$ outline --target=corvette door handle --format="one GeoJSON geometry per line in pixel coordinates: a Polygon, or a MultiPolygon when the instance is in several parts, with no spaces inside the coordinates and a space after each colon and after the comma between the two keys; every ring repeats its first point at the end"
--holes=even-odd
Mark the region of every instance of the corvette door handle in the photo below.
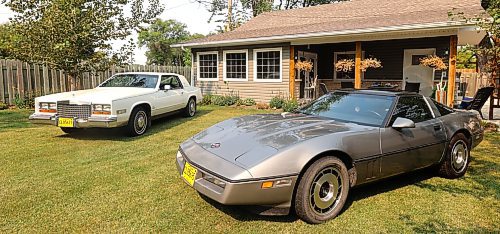
{"type": "Polygon", "coordinates": [[[439,125],[434,125],[434,130],[437,131],[441,130],[441,126],[439,125]]]}

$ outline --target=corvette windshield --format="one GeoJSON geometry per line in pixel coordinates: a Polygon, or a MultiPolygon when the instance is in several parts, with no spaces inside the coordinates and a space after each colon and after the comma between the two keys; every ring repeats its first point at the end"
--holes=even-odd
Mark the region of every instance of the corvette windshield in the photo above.
{"type": "Polygon", "coordinates": [[[115,75],[110,79],[101,84],[100,87],[127,87],[148,88],[155,88],[157,84],[158,80],[158,76],[156,75],[129,74],[123,74],[119,75],[115,75]]]}
{"type": "Polygon", "coordinates": [[[382,125],[391,107],[394,97],[386,96],[363,94],[356,94],[340,92],[335,92],[323,96],[300,110],[298,112],[310,115],[316,115],[346,122],[352,122],[365,125],[378,126],[382,125]]]}

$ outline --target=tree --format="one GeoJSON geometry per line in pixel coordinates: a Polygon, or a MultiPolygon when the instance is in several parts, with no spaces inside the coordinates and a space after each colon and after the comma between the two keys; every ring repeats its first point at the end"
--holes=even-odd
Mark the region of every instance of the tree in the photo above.
{"type": "Polygon", "coordinates": [[[236,28],[247,20],[260,14],[274,10],[282,10],[307,7],[338,2],[349,0],[276,0],[278,1],[270,0],[232,0],[232,12],[229,21],[228,4],[228,0],[195,0],[199,3],[205,6],[212,14],[209,21],[222,22],[228,24],[224,31],[230,31],[236,28]]]}
{"type": "Polygon", "coordinates": [[[475,52],[469,48],[467,47],[461,47],[458,52],[457,59],[457,69],[475,69],[476,67],[476,61],[477,61],[475,52]]]}
{"type": "Polygon", "coordinates": [[[486,31],[487,35],[478,46],[469,46],[468,49],[473,51],[478,60],[481,69],[492,74],[492,78],[491,82],[494,83],[494,79],[497,78],[500,73],[500,7],[500,0],[482,0],[482,6],[486,8],[487,14],[472,16],[466,16],[461,12],[457,12],[454,10],[450,12],[450,16],[452,19],[475,23],[481,30],[486,31]]]}
{"type": "Polygon", "coordinates": [[[9,24],[0,24],[0,59],[3,58],[9,58],[10,56],[10,52],[12,44],[12,37],[11,28],[9,24]]]}
{"type": "Polygon", "coordinates": [[[175,20],[166,20],[156,19],[150,26],[139,33],[138,38],[139,46],[146,46],[148,50],[146,53],[148,64],[167,65],[184,65],[184,51],[180,48],[171,48],[170,46],[177,43],[188,40],[191,36],[187,29],[186,25],[175,20]]]}
{"type": "Polygon", "coordinates": [[[132,39],[118,51],[113,50],[112,45],[113,41],[126,40],[134,30],[138,30],[143,23],[148,23],[163,11],[163,7],[159,4],[159,0],[148,0],[149,5],[146,9],[144,0],[14,0],[0,0],[16,13],[11,21],[14,38],[11,52],[15,58],[25,61],[45,64],[55,68],[64,70],[71,78],[71,89],[75,90],[81,74],[86,71],[92,71],[105,69],[111,65],[130,62],[133,48],[134,48],[132,39]],[[126,6],[132,9],[129,17],[125,11],[126,6]]]}

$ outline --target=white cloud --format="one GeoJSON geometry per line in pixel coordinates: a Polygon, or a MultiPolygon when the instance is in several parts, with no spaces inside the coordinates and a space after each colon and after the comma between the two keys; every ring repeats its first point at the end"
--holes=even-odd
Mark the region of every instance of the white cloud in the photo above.
{"type": "MultiPolygon", "coordinates": [[[[208,23],[210,15],[206,8],[193,0],[171,0],[167,1],[163,1],[166,10],[158,17],[165,20],[168,19],[174,19],[187,25],[188,29],[191,33],[196,33],[207,34],[215,30],[217,27],[217,23],[208,23]]],[[[0,4],[0,23],[8,22],[9,18],[13,16],[12,12],[9,8],[2,4],[0,4]]],[[[135,62],[139,64],[145,64],[146,60],[145,54],[146,48],[137,48],[135,51],[135,62]]],[[[124,43],[122,42],[118,42],[113,44],[117,49],[124,43]]],[[[134,34],[132,37],[136,39],[138,35],[134,34]]]]}

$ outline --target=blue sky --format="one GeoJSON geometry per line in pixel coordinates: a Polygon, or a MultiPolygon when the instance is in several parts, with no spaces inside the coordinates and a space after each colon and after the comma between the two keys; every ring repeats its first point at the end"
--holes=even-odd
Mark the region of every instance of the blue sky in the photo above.
{"type": "MultiPolygon", "coordinates": [[[[165,11],[160,16],[161,19],[174,19],[186,24],[190,33],[196,33],[207,34],[215,30],[218,25],[215,23],[209,23],[207,22],[211,14],[205,9],[205,7],[197,3],[193,0],[170,0],[166,1],[162,1],[165,6],[165,11]]],[[[13,15],[9,8],[1,4],[0,5],[0,23],[5,23],[13,15]]],[[[146,61],[144,48],[138,48],[135,52],[135,62],[138,64],[144,64],[146,61]]],[[[117,47],[119,47],[121,43],[116,43],[117,47]]],[[[135,34],[133,37],[138,38],[135,34]]]]}

